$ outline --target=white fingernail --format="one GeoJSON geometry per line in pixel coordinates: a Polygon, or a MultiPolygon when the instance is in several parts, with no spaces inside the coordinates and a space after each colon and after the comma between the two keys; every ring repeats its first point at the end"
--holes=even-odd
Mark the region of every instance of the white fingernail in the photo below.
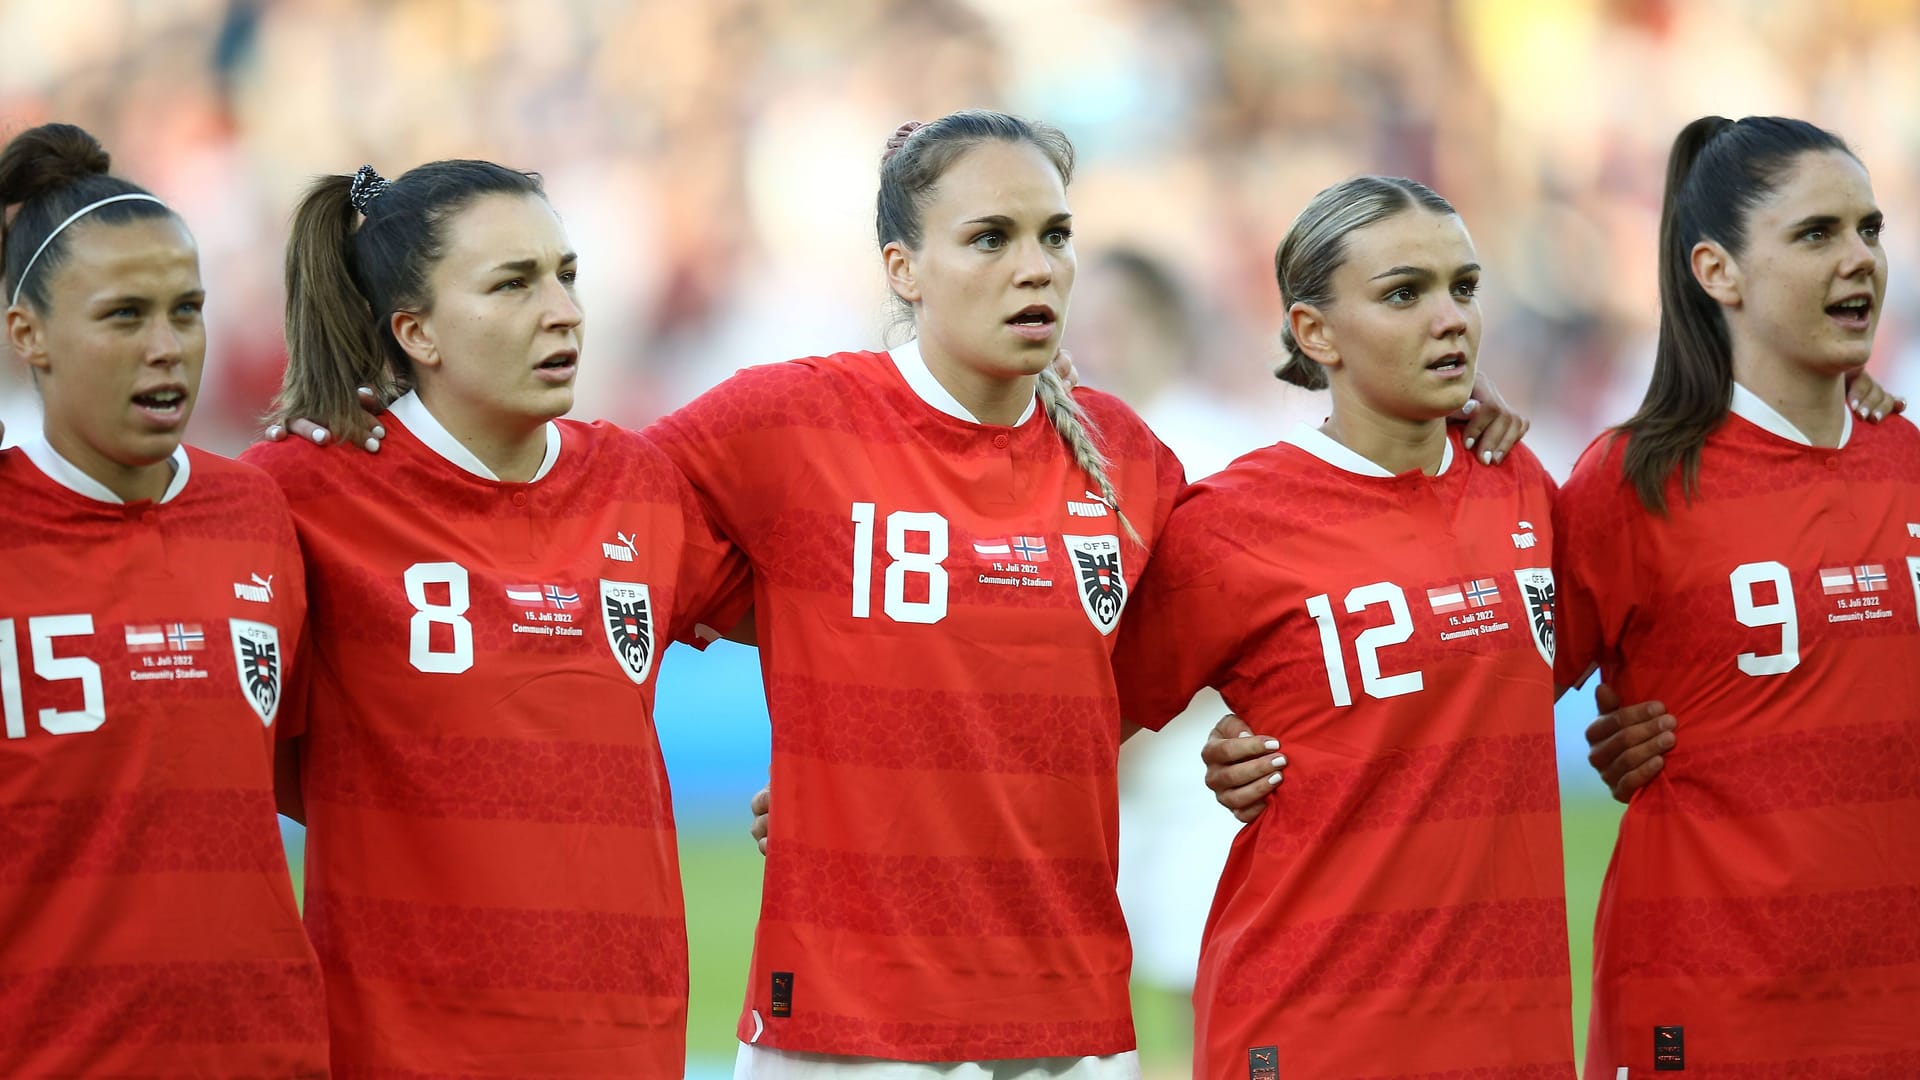
{"type": "Polygon", "coordinates": [[[316,428],[313,432],[311,437],[316,444],[324,443],[330,432],[323,428],[316,428]]]}
{"type": "Polygon", "coordinates": [[[1279,750],[1279,744],[1278,740],[1272,739],[1267,739],[1264,743],[1265,748],[1269,750],[1279,750]]]}
{"type": "Polygon", "coordinates": [[[1282,782],[1283,774],[1279,772],[1274,772],[1268,776],[1268,783],[1271,785],[1276,785],[1282,782]]]}
{"type": "Polygon", "coordinates": [[[1875,422],[1879,422],[1883,417],[1883,410],[1875,410],[1872,415],[1872,417],[1875,422]]]}
{"type": "Polygon", "coordinates": [[[1483,463],[1490,465],[1492,462],[1492,451],[1483,451],[1480,456],[1483,463]]]}
{"type": "Polygon", "coordinates": [[[1474,447],[1476,440],[1474,437],[1467,437],[1464,441],[1464,445],[1466,449],[1470,450],[1474,447]]]}
{"type": "Polygon", "coordinates": [[[1235,737],[1240,738],[1247,738],[1252,737],[1253,733],[1249,731],[1240,733],[1235,737]]]}
{"type": "Polygon", "coordinates": [[[1277,770],[1285,766],[1286,760],[1283,756],[1277,756],[1270,761],[1271,767],[1277,770]]]}

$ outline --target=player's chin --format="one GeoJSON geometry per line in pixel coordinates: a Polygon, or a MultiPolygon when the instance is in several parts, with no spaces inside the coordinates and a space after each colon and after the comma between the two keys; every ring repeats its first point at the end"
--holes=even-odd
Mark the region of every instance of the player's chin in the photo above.
{"type": "Polygon", "coordinates": [[[540,385],[523,394],[517,404],[521,413],[529,417],[543,421],[555,419],[568,413],[574,407],[575,391],[571,382],[558,385],[540,385]]]}
{"type": "Polygon", "coordinates": [[[138,429],[121,431],[113,445],[105,456],[125,467],[138,468],[154,465],[166,460],[176,452],[183,440],[185,422],[169,430],[138,429]]]}

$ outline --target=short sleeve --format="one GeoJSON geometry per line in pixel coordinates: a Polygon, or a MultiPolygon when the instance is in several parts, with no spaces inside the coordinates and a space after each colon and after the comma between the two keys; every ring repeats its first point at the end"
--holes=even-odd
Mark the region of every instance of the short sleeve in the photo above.
{"type": "Polygon", "coordinates": [[[1208,495],[1184,501],[1167,519],[1153,555],[1127,607],[1112,663],[1124,721],[1157,731],[1182,712],[1200,689],[1221,684],[1243,644],[1245,628],[1226,587],[1215,544],[1209,544],[1203,518],[1208,495]]]}
{"type": "Polygon", "coordinates": [[[1596,443],[1554,497],[1553,528],[1557,596],[1555,658],[1556,683],[1566,687],[1577,686],[1596,665],[1607,668],[1617,666],[1620,643],[1628,625],[1637,593],[1631,508],[1623,503],[1634,496],[1620,475],[1617,455],[1603,452],[1596,443]]]}

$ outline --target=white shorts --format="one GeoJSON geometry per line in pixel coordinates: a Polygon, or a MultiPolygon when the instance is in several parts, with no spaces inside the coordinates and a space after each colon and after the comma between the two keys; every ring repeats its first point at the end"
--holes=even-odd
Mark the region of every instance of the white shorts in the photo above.
{"type": "Polygon", "coordinates": [[[871,1058],[805,1053],[741,1044],[734,1069],[734,1080],[830,1080],[841,1077],[855,1077],[859,1080],[1141,1080],[1141,1071],[1137,1051],[1099,1057],[1062,1057],[970,1062],[903,1062],[871,1058]]]}

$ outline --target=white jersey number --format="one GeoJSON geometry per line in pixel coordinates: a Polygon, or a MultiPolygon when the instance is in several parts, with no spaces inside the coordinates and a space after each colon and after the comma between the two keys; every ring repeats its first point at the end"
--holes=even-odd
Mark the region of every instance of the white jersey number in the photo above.
{"type": "MultiPolygon", "coordinates": [[[[1357,587],[1346,594],[1344,605],[1348,614],[1356,614],[1373,605],[1385,604],[1394,619],[1390,624],[1364,629],[1353,641],[1365,694],[1378,700],[1419,692],[1425,687],[1421,671],[1382,676],[1378,654],[1381,649],[1406,642],[1413,634],[1413,624],[1403,589],[1389,581],[1357,587]]],[[[1337,707],[1351,706],[1352,700],[1340,638],[1328,594],[1319,594],[1308,599],[1305,608],[1318,625],[1332,698],[1337,707]]]]}
{"type": "Polygon", "coordinates": [[[1796,609],[1790,574],[1786,567],[1776,561],[1743,564],[1730,573],[1730,581],[1735,617],[1742,625],[1755,628],[1779,627],[1779,647],[1775,652],[1764,654],[1749,652],[1739,654],[1736,661],[1740,672],[1756,677],[1783,674],[1793,670],[1801,663],[1796,609]],[[1771,603],[1757,603],[1754,586],[1763,582],[1771,583],[1776,598],[1771,603]]]}
{"type": "Polygon", "coordinates": [[[414,668],[424,673],[451,674],[465,672],[473,666],[473,636],[471,623],[464,617],[470,605],[468,571],[457,562],[414,563],[403,574],[407,596],[415,611],[410,623],[409,660],[414,668]],[[451,647],[443,652],[432,649],[432,627],[437,624],[449,626],[451,633],[451,647]],[[427,599],[427,585],[444,585],[447,590],[446,604],[436,604],[427,599]]]}
{"type": "MultiPolygon", "coordinates": [[[[53,638],[92,635],[94,631],[91,614],[72,614],[28,618],[27,624],[34,674],[48,682],[76,680],[82,684],[82,709],[76,710],[39,709],[38,721],[42,729],[55,736],[95,731],[105,723],[103,685],[98,664],[84,657],[56,657],[53,653],[53,638]]],[[[0,620],[0,713],[4,714],[5,734],[10,740],[26,737],[20,666],[14,619],[0,620]]]]}
{"type": "MultiPolygon", "coordinates": [[[[947,617],[949,577],[943,564],[949,550],[949,523],[937,513],[896,511],[887,516],[886,550],[891,560],[885,571],[883,586],[883,610],[888,617],[899,623],[934,624],[947,617]],[[906,583],[908,574],[925,575],[927,600],[906,600],[906,583]],[[908,535],[916,532],[926,537],[926,552],[908,550],[908,535]]],[[[856,618],[871,618],[872,547],[876,512],[874,503],[852,503],[851,514],[854,530],[852,577],[852,615],[856,618]]]]}

